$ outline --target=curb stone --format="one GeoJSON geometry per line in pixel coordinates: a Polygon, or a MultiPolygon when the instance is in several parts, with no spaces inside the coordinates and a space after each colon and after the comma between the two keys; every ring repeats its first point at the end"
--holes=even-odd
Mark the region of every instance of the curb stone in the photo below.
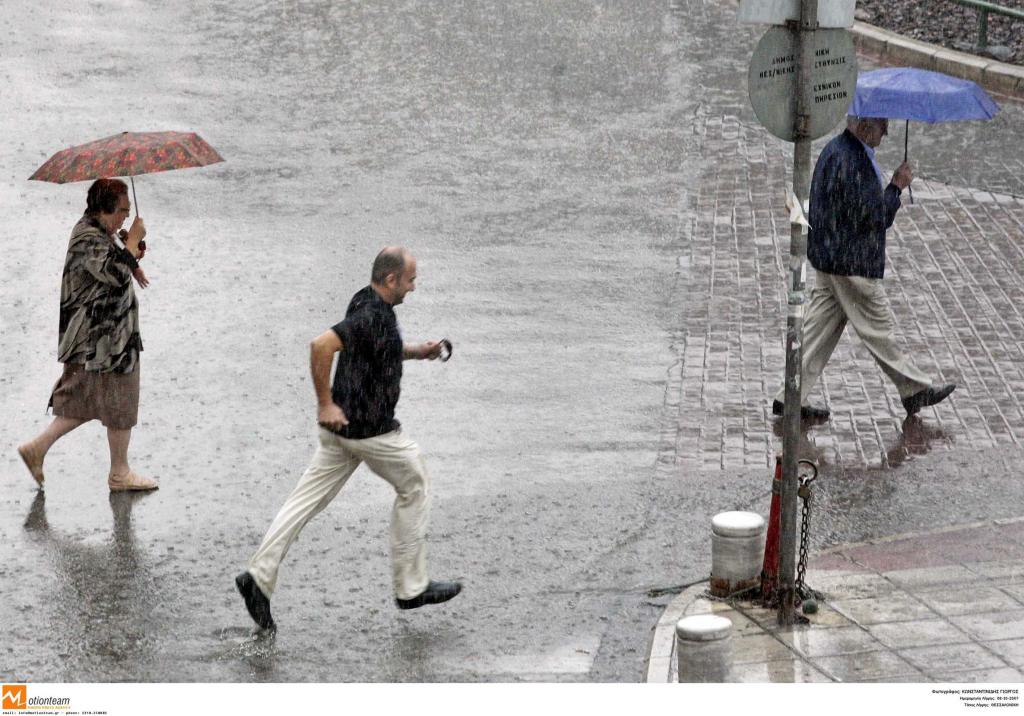
{"type": "Polygon", "coordinates": [[[908,38],[897,33],[856,20],[851,29],[857,49],[882,59],[944,73],[974,81],[992,92],[1024,99],[1024,67],[949,49],[944,47],[908,38]]]}

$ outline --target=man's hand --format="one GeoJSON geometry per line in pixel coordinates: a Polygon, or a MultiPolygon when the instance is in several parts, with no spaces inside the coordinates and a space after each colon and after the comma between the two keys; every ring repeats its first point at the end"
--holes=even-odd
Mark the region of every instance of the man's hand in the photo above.
{"type": "Polygon", "coordinates": [[[136,267],[132,272],[135,279],[141,288],[145,288],[149,286],[149,281],[141,267],[136,267]]]}
{"type": "Polygon", "coordinates": [[[913,173],[911,167],[907,162],[903,162],[896,170],[893,175],[891,182],[898,187],[901,191],[906,189],[911,183],[913,179],[913,173]]]}
{"type": "Polygon", "coordinates": [[[340,406],[333,402],[320,406],[318,413],[318,424],[323,427],[337,431],[349,424],[348,420],[340,406]]]}
{"type": "Polygon", "coordinates": [[[434,360],[440,357],[442,350],[442,345],[440,341],[426,341],[421,344],[422,358],[429,360],[434,360]]]}
{"type": "Polygon", "coordinates": [[[421,360],[427,359],[432,360],[440,356],[440,343],[435,341],[427,341],[420,343],[403,343],[403,359],[408,360],[412,359],[421,360]]]}

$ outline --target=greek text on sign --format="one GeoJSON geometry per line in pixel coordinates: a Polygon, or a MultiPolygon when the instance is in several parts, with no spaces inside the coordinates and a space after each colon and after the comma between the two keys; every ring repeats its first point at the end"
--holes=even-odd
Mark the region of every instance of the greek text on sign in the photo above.
{"type": "MultiPolygon", "coordinates": [[[[796,33],[781,27],[773,27],[766,32],[756,48],[749,68],[748,81],[751,104],[758,119],[773,135],[788,141],[793,141],[796,103],[798,59],[796,33]]],[[[811,35],[811,45],[813,52],[811,75],[808,79],[812,92],[809,110],[810,120],[808,130],[809,138],[818,138],[830,132],[844,117],[854,94],[857,72],[856,57],[852,40],[848,32],[841,29],[815,30],[811,35]]]]}
{"type": "MultiPolygon", "coordinates": [[[[757,23],[777,25],[784,25],[788,21],[799,21],[801,8],[800,0],[741,0],[737,18],[740,23],[757,23]]],[[[847,28],[852,26],[854,20],[855,0],[819,0],[817,20],[820,28],[847,28]]]]}

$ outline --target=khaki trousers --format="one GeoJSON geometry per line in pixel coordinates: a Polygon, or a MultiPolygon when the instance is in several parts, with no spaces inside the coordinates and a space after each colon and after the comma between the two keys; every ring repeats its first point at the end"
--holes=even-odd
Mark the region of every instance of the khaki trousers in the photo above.
{"type": "Polygon", "coordinates": [[[307,522],[330,503],[359,465],[364,462],[376,474],[389,482],[395,488],[396,496],[391,515],[390,535],[393,585],[397,598],[408,599],[423,593],[428,584],[425,537],[429,508],[428,476],[418,446],[399,431],[364,439],[347,439],[320,427],[319,445],[309,466],[271,524],[261,544],[249,562],[249,571],[260,588],[269,599],[275,589],[279,567],[291,545],[307,522]]]}
{"type": "MultiPolygon", "coordinates": [[[[815,385],[849,322],[883,371],[894,383],[901,398],[908,397],[926,388],[931,384],[928,376],[909,362],[897,346],[893,336],[893,321],[887,298],[881,280],[854,276],[839,276],[818,271],[816,275],[816,283],[803,324],[802,349],[801,404],[806,404],[808,394],[815,385]]],[[[776,394],[775,400],[784,401],[784,385],[776,394]]]]}

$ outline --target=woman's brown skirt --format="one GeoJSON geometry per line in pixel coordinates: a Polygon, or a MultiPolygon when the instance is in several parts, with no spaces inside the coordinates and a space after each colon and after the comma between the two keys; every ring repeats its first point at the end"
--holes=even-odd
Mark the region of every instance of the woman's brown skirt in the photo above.
{"type": "Polygon", "coordinates": [[[137,422],[140,379],[140,369],[138,363],[132,373],[100,373],[85,370],[83,364],[65,364],[63,374],[54,387],[50,400],[54,415],[73,419],[88,420],[97,419],[108,428],[118,430],[131,429],[137,422]]]}

